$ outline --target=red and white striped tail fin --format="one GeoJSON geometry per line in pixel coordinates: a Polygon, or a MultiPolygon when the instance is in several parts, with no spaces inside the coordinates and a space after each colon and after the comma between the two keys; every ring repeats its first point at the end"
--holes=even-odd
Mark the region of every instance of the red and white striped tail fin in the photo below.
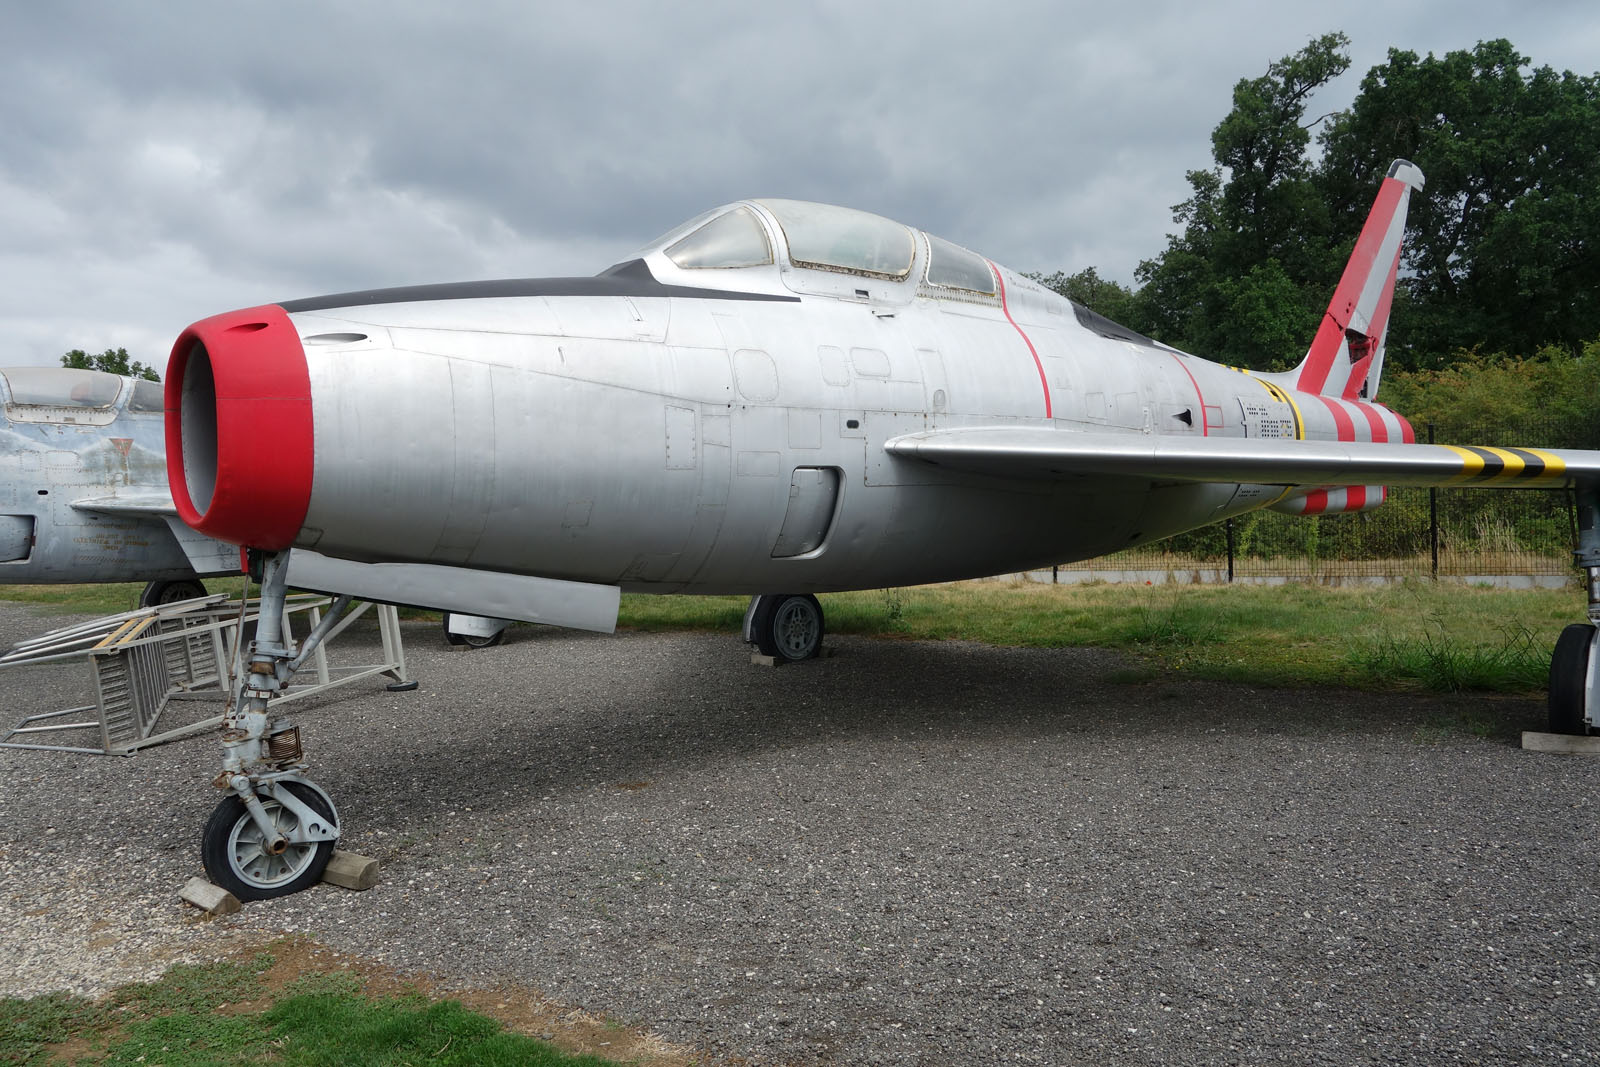
{"type": "Polygon", "coordinates": [[[1419,168],[1405,160],[1395,160],[1389,170],[1305,359],[1289,376],[1296,389],[1354,400],[1376,398],[1410,194],[1423,188],[1425,178],[1419,168]]]}

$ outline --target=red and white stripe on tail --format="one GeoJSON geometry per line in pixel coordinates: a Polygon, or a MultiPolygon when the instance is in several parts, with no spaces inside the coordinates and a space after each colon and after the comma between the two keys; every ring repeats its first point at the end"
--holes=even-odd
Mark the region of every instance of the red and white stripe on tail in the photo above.
{"type": "Polygon", "coordinates": [[[1306,358],[1290,376],[1296,389],[1350,399],[1374,399],[1377,391],[1410,194],[1423,188],[1424,178],[1419,168],[1406,160],[1396,160],[1390,167],[1306,358]]]}
{"type": "Polygon", "coordinates": [[[1382,486],[1357,486],[1353,487],[1334,487],[1309,490],[1288,496],[1269,505],[1272,510],[1295,515],[1313,515],[1346,513],[1373,510],[1387,500],[1387,488],[1382,486]]]}

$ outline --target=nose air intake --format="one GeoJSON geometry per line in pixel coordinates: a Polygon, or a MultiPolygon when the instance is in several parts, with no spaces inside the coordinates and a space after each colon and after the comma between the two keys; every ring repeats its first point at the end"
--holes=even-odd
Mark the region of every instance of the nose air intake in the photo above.
{"type": "Polygon", "coordinates": [[[310,500],[313,468],[313,430],[309,375],[304,352],[294,326],[282,308],[271,305],[222,314],[190,325],[173,345],[165,388],[168,483],[180,518],[199,532],[232,543],[270,550],[288,548],[301,530],[310,500]]]}

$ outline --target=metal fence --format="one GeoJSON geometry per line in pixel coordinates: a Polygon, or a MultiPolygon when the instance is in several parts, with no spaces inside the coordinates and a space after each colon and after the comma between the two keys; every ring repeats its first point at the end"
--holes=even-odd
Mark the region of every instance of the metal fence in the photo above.
{"type": "MultiPolygon", "coordinates": [[[[1263,510],[1137,548],[1056,568],[1051,576],[1063,582],[1092,577],[1195,582],[1290,580],[1338,582],[1412,577],[1565,579],[1574,574],[1571,554],[1576,532],[1574,501],[1569,490],[1390,489],[1388,501],[1371,512],[1304,517],[1263,510]]],[[[1454,433],[1439,439],[1495,443],[1569,444],[1570,434],[1545,426],[1526,427],[1486,434],[1454,433]]],[[[1433,426],[1423,428],[1431,440],[1433,426]]]]}

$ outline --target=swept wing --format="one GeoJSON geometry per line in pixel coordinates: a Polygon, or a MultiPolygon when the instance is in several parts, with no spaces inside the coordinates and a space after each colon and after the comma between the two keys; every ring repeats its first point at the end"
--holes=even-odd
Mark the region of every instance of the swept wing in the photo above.
{"type": "Polygon", "coordinates": [[[1027,426],[1004,426],[929,431],[892,438],[883,445],[891,455],[975,473],[1023,479],[1060,479],[1083,475],[1114,475],[1159,481],[1227,483],[1315,487],[1369,485],[1516,488],[1553,488],[1600,483],[1600,451],[1250,438],[1100,433],[1027,426]]]}

